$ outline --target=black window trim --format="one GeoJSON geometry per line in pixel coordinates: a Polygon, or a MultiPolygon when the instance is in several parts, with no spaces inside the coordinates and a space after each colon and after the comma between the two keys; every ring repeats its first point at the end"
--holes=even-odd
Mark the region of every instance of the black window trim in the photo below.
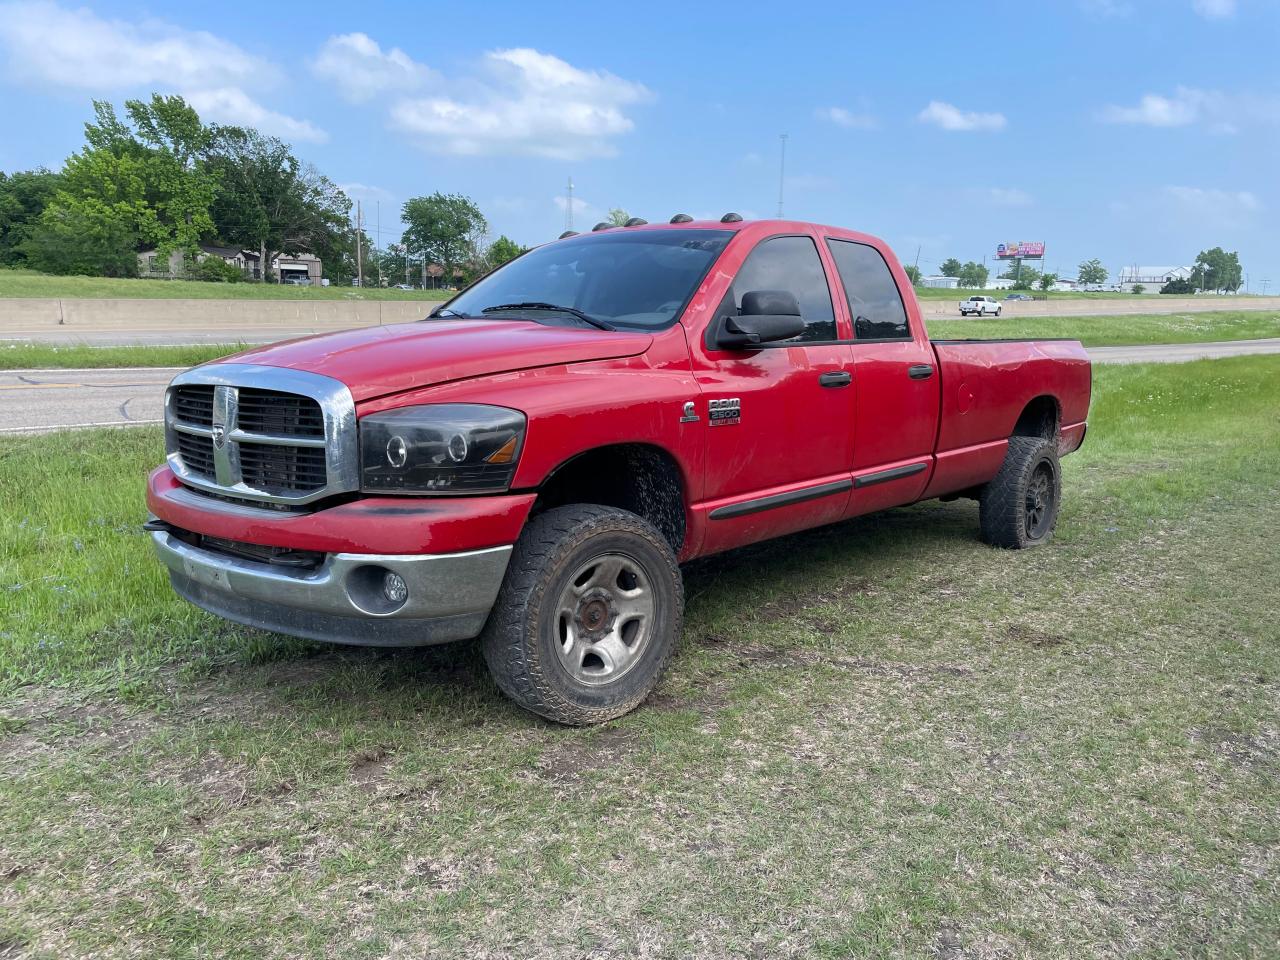
{"type": "Polygon", "coordinates": [[[823,238],[827,245],[829,253],[836,265],[837,276],[839,277],[854,338],[846,342],[854,345],[861,344],[895,343],[914,342],[915,338],[910,316],[899,285],[882,253],[873,245],[854,240],[826,235],[823,238]],[[833,242],[849,243],[869,248],[880,257],[889,273],[902,305],[908,333],[905,337],[871,338],[856,338],[856,318],[853,307],[849,299],[849,292],[845,284],[843,275],[839,271],[835,250],[832,246],[833,242]]]}

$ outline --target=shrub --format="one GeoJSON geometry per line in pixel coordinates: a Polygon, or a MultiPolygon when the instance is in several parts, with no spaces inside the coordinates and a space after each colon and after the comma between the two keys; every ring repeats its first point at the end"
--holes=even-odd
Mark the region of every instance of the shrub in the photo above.
{"type": "Polygon", "coordinates": [[[246,279],[243,270],[215,256],[207,256],[196,263],[190,270],[191,279],[208,282],[223,282],[232,283],[241,282],[246,279]]]}

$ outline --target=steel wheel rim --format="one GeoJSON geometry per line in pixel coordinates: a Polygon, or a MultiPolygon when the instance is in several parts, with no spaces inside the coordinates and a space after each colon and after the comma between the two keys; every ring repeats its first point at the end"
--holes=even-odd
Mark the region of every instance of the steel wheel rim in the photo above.
{"type": "Polygon", "coordinates": [[[1025,505],[1025,531],[1028,539],[1038,539],[1044,535],[1050,522],[1053,503],[1053,476],[1052,469],[1048,463],[1042,462],[1036,468],[1027,486],[1025,505]]]}
{"type": "Polygon", "coordinates": [[[614,682],[631,670],[642,659],[653,632],[655,616],[655,598],[651,581],[638,561],[623,553],[605,553],[582,563],[568,579],[560,594],[555,610],[553,642],[560,664],[575,681],[590,686],[603,686],[614,682]]]}

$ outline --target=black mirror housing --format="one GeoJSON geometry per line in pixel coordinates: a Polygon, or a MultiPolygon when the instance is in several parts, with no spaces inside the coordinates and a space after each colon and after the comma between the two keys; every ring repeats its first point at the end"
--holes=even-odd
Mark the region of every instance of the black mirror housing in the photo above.
{"type": "Polygon", "coordinates": [[[790,291],[780,290],[757,290],[744,293],[741,302],[740,315],[747,316],[785,315],[799,317],[801,312],[797,299],[790,291]]]}
{"type": "Polygon", "coordinates": [[[806,326],[801,316],[786,314],[776,315],[757,315],[729,316],[724,318],[723,326],[715,341],[718,349],[749,349],[768,343],[789,340],[801,334],[806,326]]]}

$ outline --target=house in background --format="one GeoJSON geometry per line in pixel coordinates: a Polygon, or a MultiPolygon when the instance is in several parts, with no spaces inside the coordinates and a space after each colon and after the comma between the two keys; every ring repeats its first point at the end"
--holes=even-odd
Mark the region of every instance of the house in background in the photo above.
{"type": "Polygon", "coordinates": [[[1124,266],[1120,271],[1118,282],[1121,290],[1126,293],[1132,293],[1135,286],[1142,285],[1146,293],[1156,293],[1167,283],[1175,279],[1189,279],[1194,271],[1192,266],[1124,266]]]}
{"type": "Polygon", "coordinates": [[[283,254],[279,255],[272,260],[272,267],[279,283],[301,283],[317,286],[321,285],[322,271],[322,260],[313,254],[305,253],[294,256],[283,254]]]}
{"type": "MultiPolygon", "coordinates": [[[[311,253],[295,255],[279,254],[270,263],[278,283],[297,282],[318,286],[322,284],[323,265],[321,259],[311,253]]],[[[138,252],[139,277],[148,278],[178,279],[188,275],[183,251],[173,251],[166,260],[155,248],[138,252]]],[[[260,255],[255,251],[201,244],[195,257],[198,262],[214,257],[240,270],[253,279],[261,279],[260,255]]]]}
{"type": "Polygon", "coordinates": [[[926,276],[921,278],[920,283],[921,287],[935,288],[954,289],[958,287],[959,281],[958,277],[942,276],[926,276]]]}

